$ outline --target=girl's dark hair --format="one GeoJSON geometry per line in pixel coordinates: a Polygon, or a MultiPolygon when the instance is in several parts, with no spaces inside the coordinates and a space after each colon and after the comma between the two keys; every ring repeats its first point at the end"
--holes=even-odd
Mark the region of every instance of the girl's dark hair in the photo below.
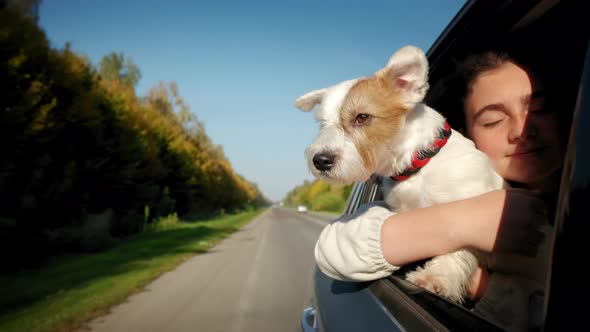
{"type": "Polygon", "coordinates": [[[442,79],[434,86],[429,99],[431,100],[430,105],[445,116],[453,128],[463,130],[465,129],[464,102],[471,92],[472,85],[479,75],[484,72],[495,69],[509,62],[517,65],[523,67],[517,60],[505,51],[491,51],[489,50],[476,53],[470,54],[455,62],[454,66],[455,68],[452,74],[442,79]]]}
{"type": "Polygon", "coordinates": [[[488,51],[483,53],[470,55],[466,57],[464,61],[460,65],[458,71],[463,87],[461,97],[463,103],[467,97],[471,92],[472,85],[477,77],[483,72],[495,69],[508,62],[516,63],[516,61],[510,57],[507,53],[503,52],[488,51]]]}

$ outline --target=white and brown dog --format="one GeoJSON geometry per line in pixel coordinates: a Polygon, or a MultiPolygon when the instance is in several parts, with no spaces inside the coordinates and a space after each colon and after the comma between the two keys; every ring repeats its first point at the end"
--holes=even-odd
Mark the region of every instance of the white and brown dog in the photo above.
{"type": "MultiPolygon", "coordinates": [[[[407,45],[394,53],[385,67],[378,71],[373,76],[349,80],[330,87],[310,92],[297,99],[295,105],[304,112],[316,109],[315,114],[320,126],[319,137],[305,150],[309,168],[315,176],[330,182],[345,184],[366,180],[373,174],[382,175],[386,181],[384,194],[385,200],[392,211],[399,212],[424,207],[439,203],[463,199],[496,189],[507,187],[505,182],[493,169],[486,155],[475,148],[473,142],[450,128],[443,116],[422,102],[428,88],[428,65],[426,57],[421,49],[407,45]]],[[[430,259],[424,267],[406,274],[407,280],[437,293],[455,302],[462,302],[466,294],[466,287],[478,263],[476,256],[468,251],[461,251],[430,259]]]]}

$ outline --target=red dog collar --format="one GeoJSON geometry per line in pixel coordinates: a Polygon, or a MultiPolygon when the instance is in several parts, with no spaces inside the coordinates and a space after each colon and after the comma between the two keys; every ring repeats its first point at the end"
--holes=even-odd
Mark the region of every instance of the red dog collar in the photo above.
{"type": "Polygon", "coordinates": [[[403,181],[407,179],[411,176],[415,174],[430,161],[431,158],[434,157],[447,142],[452,132],[450,125],[445,121],[443,127],[443,129],[431,144],[430,146],[420,151],[415,151],[412,158],[412,164],[407,168],[399,174],[391,177],[394,181],[403,181]]]}

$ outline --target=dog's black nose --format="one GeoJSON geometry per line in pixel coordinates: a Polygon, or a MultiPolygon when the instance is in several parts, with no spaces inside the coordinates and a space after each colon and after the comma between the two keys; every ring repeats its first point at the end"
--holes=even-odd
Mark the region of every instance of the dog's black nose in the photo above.
{"type": "Polygon", "coordinates": [[[320,171],[327,171],[331,169],[333,167],[334,163],[335,155],[334,155],[330,153],[319,153],[314,155],[313,159],[313,163],[316,169],[320,171]]]}

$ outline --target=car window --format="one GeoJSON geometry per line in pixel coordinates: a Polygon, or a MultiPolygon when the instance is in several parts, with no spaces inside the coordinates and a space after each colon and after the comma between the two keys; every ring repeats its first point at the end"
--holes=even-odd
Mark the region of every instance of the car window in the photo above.
{"type": "Polygon", "coordinates": [[[556,330],[574,330],[586,324],[586,310],[581,306],[570,306],[571,298],[579,293],[580,287],[575,283],[571,282],[575,277],[576,270],[571,268],[579,264],[579,253],[585,251],[585,247],[587,231],[587,223],[589,219],[587,205],[590,200],[590,160],[586,155],[590,148],[590,89],[590,46],[587,51],[583,72],[582,81],[578,90],[578,97],[570,133],[568,149],[562,179],[560,196],[556,210],[554,246],[552,254],[551,275],[549,289],[550,295],[545,304],[546,312],[546,319],[545,329],[549,331],[556,330]]]}
{"type": "MultiPolygon", "coordinates": [[[[470,0],[429,51],[428,55],[431,66],[430,83],[433,87],[426,98],[426,102],[445,115],[451,122],[455,121],[457,103],[448,102],[453,97],[445,85],[445,78],[452,74],[452,69],[461,56],[492,44],[512,43],[511,47],[519,47],[522,52],[542,65],[540,69],[548,80],[554,80],[548,87],[559,99],[559,104],[552,107],[559,107],[560,116],[568,128],[575,128],[574,110],[587,90],[579,90],[588,47],[588,34],[580,32],[575,21],[581,21],[580,7],[570,2],[558,1],[505,1],[503,6],[470,0]],[[566,35],[575,37],[566,41],[566,35]]],[[[501,330],[499,326],[487,320],[485,316],[473,313],[473,303],[457,305],[405,281],[403,275],[407,270],[402,269],[390,277],[375,282],[369,287],[373,293],[403,326],[423,326],[417,330],[473,330],[494,331],[501,330]]],[[[562,287],[555,282],[566,282],[563,273],[552,274],[556,252],[549,250],[541,259],[551,288],[546,288],[538,299],[537,308],[527,320],[542,326],[547,312],[552,321],[558,321],[556,312],[562,312],[564,308],[550,305],[549,298],[552,289],[562,287]]],[[[351,193],[345,213],[353,213],[362,204],[383,199],[380,190],[381,179],[374,176],[366,182],[356,184],[351,193]]],[[[570,188],[563,179],[559,196],[552,199],[557,231],[553,233],[558,250],[566,245],[559,237],[563,233],[559,221],[572,214],[564,205],[563,201],[569,202],[570,188]]],[[[568,145],[569,150],[564,169],[564,179],[575,161],[571,156],[577,149],[576,144],[581,144],[572,130],[568,145]]],[[[587,178],[584,189],[578,188],[574,198],[588,197],[587,178]]],[[[579,132],[587,136],[583,128],[578,128],[579,132]]],[[[567,290],[573,291],[572,285],[567,290]]]]}

